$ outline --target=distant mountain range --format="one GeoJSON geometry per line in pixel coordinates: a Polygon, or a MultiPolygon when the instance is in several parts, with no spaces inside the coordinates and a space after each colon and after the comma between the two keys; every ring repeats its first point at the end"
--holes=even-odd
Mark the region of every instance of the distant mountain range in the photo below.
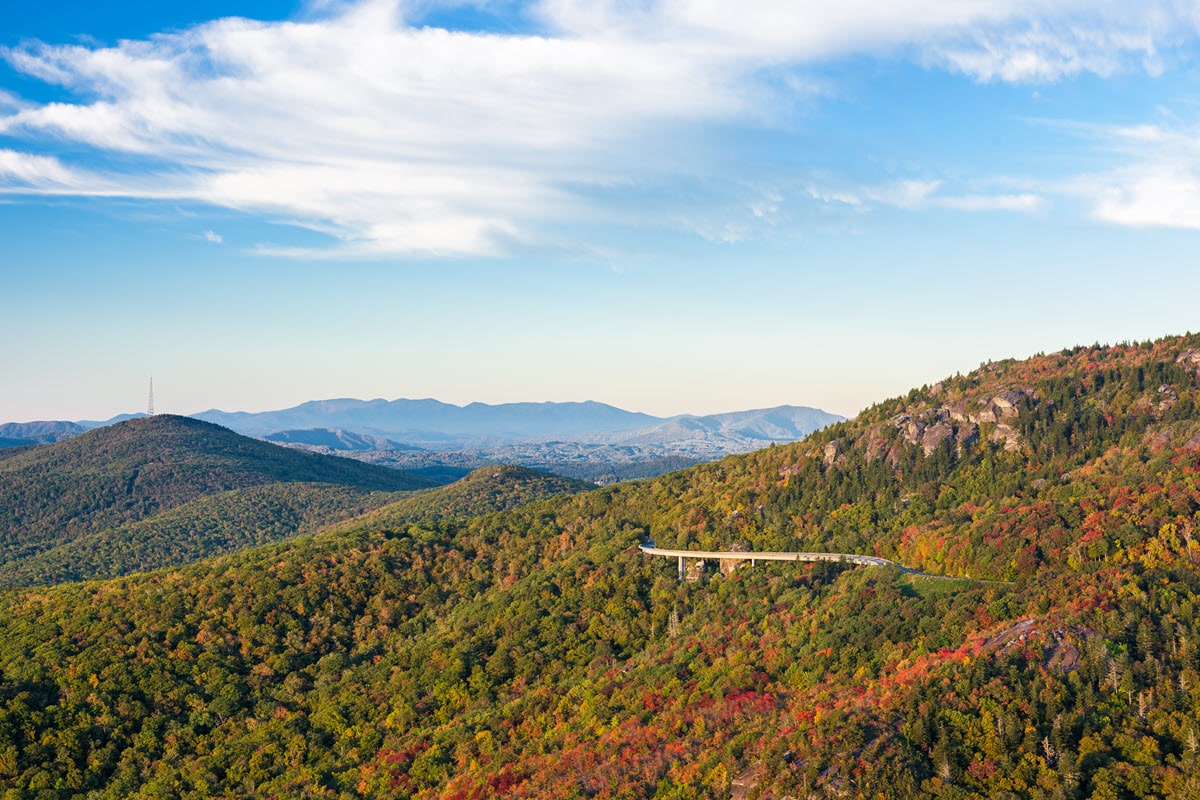
{"type": "Polygon", "coordinates": [[[147,416],[141,412],[137,414],[122,414],[108,420],[100,421],[86,420],[74,422],[68,421],[38,421],[23,423],[0,423],[0,449],[20,446],[52,443],[71,438],[92,429],[109,426],[116,423],[147,416]]]}
{"type": "MultiPolygon", "coordinates": [[[[367,400],[335,399],[307,402],[292,408],[262,412],[227,412],[213,409],[191,416],[241,433],[298,449],[346,455],[357,459],[452,478],[487,464],[510,463],[548,470],[572,477],[601,482],[648,476],[777,443],[794,441],[844,418],[815,408],[791,406],[701,416],[681,415],[665,418],[625,410],[599,402],[474,404],[459,406],[430,399],[367,400]]],[[[58,441],[135,415],[123,415],[108,421],[10,423],[0,427],[0,448],[58,441]]]]}
{"type": "Polygon", "coordinates": [[[590,442],[620,445],[652,445],[688,442],[725,442],[734,453],[756,448],[771,442],[788,442],[802,439],[812,432],[844,419],[840,416],[809,407],[780,406],[774,408],[725,413],[705,416],[683,415],[665,419],[650,425],[629,430],[594,434],[583,439],[590,442]]]}
{"type": "Polygon", "coordinates": [[[280,431],[263,436],[265,440],[280,444],[305,446],[343,451],[404,450],[423,450],[421,448],[396,442],[383,437],[325,428],[313,428],[309,429],[280,431]]]}
{"type": "Polygon", "coordinates": [[[62,421],[41,421],[25,423],[10,423],[0,424],[0,448],[51,443],[75,436],[86,431],[86,427],[78,423],[62,421]]]}
{"type": "Polygon", "coordinates": [[[254,413],[210,410],[192,416],[222,425],[245,435],[264,437],[282,431],[313,429],[337,430],[384,437],[405,443],[437,447],[449,441],[462,443],[474,440],[495,440],[510,441],[575,437],[582,434],[628,430],[657,423],[663,419],[595,402],[479,404],[458,406],[431,399],[368,400],[334,399],[308,402],[289,409],[254,413]]]}
{"type": "Polygon", "coordinates": [[[516,464],[601,483],[647,477],[778,443],[795,441],[844,418],[815,408],[788,406],[702,416],[686,415],[665,418],[627,411],[598,402],[554,403],[471,404],[462,407],[431,400],[366,401],[345,399],[305,403],[292,409],[257,413],[208,411],[195,416],[277,443],[323,453],[335,453],[366,461],[443,477],[455,477],[488,464],[516,464]]]}
{"type": "Polygon", "coordinates": [[[843,417],[809,407],[787,406],[704,416],[682,415],[664,418],[625,410],[597,402],[484,404],[454,405],[432,400],[370,400],[338,399],[305,403],[290,409],[255,413],[212,410],[192,415],[247,435],[343,450],[420,448],[438,450],[491,446],[508,443],[569,441],[619,445],[658,444],[688,440],[727,440],[739,448],[798,439],[843,417]]]}

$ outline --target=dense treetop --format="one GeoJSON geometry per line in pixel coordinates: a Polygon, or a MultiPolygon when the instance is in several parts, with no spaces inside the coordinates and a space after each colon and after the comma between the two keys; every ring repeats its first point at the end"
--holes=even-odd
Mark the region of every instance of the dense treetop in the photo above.
{"type": "Polygon", "coordinates": [[[386,507],[325,532],[144,575],[8,593],[0,606],[0,783],[15,797],[332,797],[727,798],[736,775],[753,784],[751,797],[1194,797],[1200,794],[1200,540],[1200,336],[1084,349],[985,366],[882,404],[808,439],[650,480],[536,501],[476,518],[449,511],[423,505],[386,507]],[[642,556],[635,545],[647,538],[671,547],[829,550],[878,554],[934,573],[1001,579],[1009,583],[950,582],[832,564],[768,564],[680,584],[670,561],[642,556]]]}
{"type": "Polygon", "coordinates": [[[462,479],[442,487],[404,495],[377,510],[345,522],[342,527],[353,529],[364,528],[394,528],[418,522],[434,522],[445,519],[463,519],[515,508],[556,495],[576,493],[596,488],[593,484],[523,467],[502,465],[474,470],[462,479]]]}
{"type": "Polygon", "coordinates": [[[196,561],[214,555],[281,540],[300,533],[308,533],[393,501],[398,493],[366,492],[350,487],[322,483],[283,482],[207,494],[151,516],[86,533],[30,555],[0,565],[0,585],[33,585],[116,576],[196,561]]]}
{"type": "MultiPolygon", "coordinates": [[[[114,424],[58,443],[3,452],[0,462],[0,581],[23,569],[19,563],[55,548],[62,548],[83,537],[92,537],[83,547],[94,551],[98,541],[112,541],[119,546],[121,537],[96,537],[120,526],[135,523],[222,492],[287,483],[326,484],[343,501],[350,494],[412,490],[432,485],[428,479],[341,458],[302,453],[244,437],[221,427],[185,417],[163,415],[114,424]]],[[[272,497],[276,505],[262,516],[273,516],[283,496],[299,501],[322,493],[312,487],[233,495],[231,508],[222,510],[213,505],[210,514],[227,514],[250,498],[272,497]]],[[[51,571],[50,578],[111,574],[105,570],[84,571],[71,567],[68,574],[51,571]]],[[[347,503],[332,518],[341,518],[373,504],[347,503]]],[[[102,558],[123,558],[114,552],[102,558]]],[[[173,562],[169,559],[142,566],[173,562]]]]}
{"type": "Polygon", "coordinates": [[[39,531],[53,537],[53,520],[91,508],[92,514],[74,518],[60,531],[61,541],[0,563],[0,585],[27,585],[116,576],[189,562],[334,526],[405,525],[415,521],[470,517],[511,508],[549,496],[592,488],[589,484],[519,467],[495,467],[479,470],[447,486],[411,491],[368,491],[372,488],[419,485],[426,482],[390,469],[367,466],[343,459],[311,456],[249,440],[212,425],[178,417],[163,425],[139,424],[141,430],[83,441],[65,454],[47,448],[30,452],[32,464],[18,465],[12,492],[25,491],[49,472],[37,468],[52,460],[52,479],[68,489],[41,504],[42,517],[24,520],[18,531],[39,531]],[[114,479],[136,484],[124,502],[103,490],[115,486],[114,479]],[[139,480],[152,468],[161,471],[143,497],[134,498],[139,480]],[[297,481],[306,474],[333,482],[297,481]],[[222,491],[219,487],[242,482],[252,485],[222,491]],[[177,501],[200,491],[192,500],[177,501]]]}

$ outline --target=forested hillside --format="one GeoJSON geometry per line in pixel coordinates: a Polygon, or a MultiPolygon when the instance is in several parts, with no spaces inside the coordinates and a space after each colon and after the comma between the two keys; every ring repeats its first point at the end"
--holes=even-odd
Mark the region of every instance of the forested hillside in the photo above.
{"type": "Polygon", "coordinates": [[[136,528],[133,524],[219,493],[280,484],[325,484],[236,494],[198,509],[194,507],[165,520],[169,539],[197,535],[187,524],[188,511],[198,511],[200,518],[227,519],[226,527],[242,528],[227,535],[253,544],[262,531],[285,523],[289,514],[329,521],[378,505],[364,499],[369,492],[411,490],[434,485],[427,478],[339,458],[298,452],[241,436],[221,427],[189,418],[163,415],[115,424],[58,443],[20,450],[0,459],[0,583],[21,575],[55,580],[111,574],[177,562],[173,557],[157,560],[150,554],[186,549],[166,540],[148,547],[139,537],[164,539],[164,535],[150,533],[158,524],[136,528]]]}
{"type": "Polygon", "coordinates": [[[367,492],[351,487],[325,483],[284,482],[208,494],[158,514],[74,538],[62,544],[0,566],[0,586],[32,585],[111,577],[191,562],[328,528],[355,529],[365,526],[397,528],[416,522],[472,517],[509,509],[555,495],[574,493],[595,487],[591,484],[519,467],[499,466],[479,470],[449,485],[417,491],[391,492],[367,492]]]}
{"type": "Polygon", "coordinates": [[[396,493],[363,491],[355,488],[322,483],[284,482],[208,494],[152,516],[82,535],[29,556],[0,565],[0,586],[47,584],[116,576],[187,563],[248,547],[279,541],[296,534],[310,532],[395,501],[396,493]]]}
{"type": "MultiPolygon", "coordinates": [[[[323,459],[335,468],[350,467],[344,475],[321,463],[323,477],[343,479],[347,484],[289,480],[207,493],[155,514],[153,506],[123,510],[144,515],[133,521],[102,527],[111,517],[112,509],[100,507],[91,522],[99,530],[63,539],[62,543],[0,564],[0,586],[32,585],[111,577],[197,561],[204,558],[277,541],[332,526],[402,525],[416,521],[471,517],[512,508],[557,494],[577,492],[592,488],[589,484],[523,468],[500,466],[479,470],[450,485],[415,491],[368,491],[358,487],[367,476],[366,486],[425,484],[413,476],[336,459],[323,459]]],[[[73,473],[85,478],[60,501],[63,505],[26,527],[44,528],[45,538],[53,536],[52,520],[95,498],[87,494],[96,464],[110,476],[134,461],[143,463],[164,450],[171,453],[177,467],[157,501],[168,506],[177,495],[195,490],[188,479],[202,477],[200,464],[209,463],[214,443],[207,423],[201,423],[204,436],[163,441],[160,430],[137,434],[132,452],[113,460],[111,447],[88,455],[85,438],[74,462],[61,467],[57,479],[68,484],[73,473]]],[[[302,459],[296,472],[295,451],[272,447],[258,454],[262,461],[251,463],[257,470],[234,475],[234,481],[304,474],[309,458],[302,459]]],[[[220,452],[228,457],[230,434],[217,428],[220,452]]],[[[241,447],[247,440],[232,434],[232,441],[241,447]]]]}
{"type": "Polygon", "coordinates": [[[1200,336],[1135,345],[1085,348],[988,366],[884,403],[808,439],[643,482],[553,498],[482,517],[368,515],[351,526],[148,575],[7,594],[0,610],[0,782],[16,797],[191,797],[232,796],[482,798],[728,798],[736,778],[755,797],[1194,797],[1200,795],[1200,540],[1200,336]],[[767,564],[680,584],[672,561],[643,556],[636,545],[647,538],[669,547],[821,550],[878,554],[929,572],[1008,582],[946,581],[832,564],[767,564]]]}
{"type": "Polygon", "coordinates": [[[498,511],[508,510],[557,495],[571,494],[594,489],[595,485],[553,474],[516,466],[495,466],[475,470],[462,479],[446,486],[406,495],[369,514],[343,522],[342,528],[396,528],[419,522],[436,522],[440,520],[472,518],[498,511]]]}

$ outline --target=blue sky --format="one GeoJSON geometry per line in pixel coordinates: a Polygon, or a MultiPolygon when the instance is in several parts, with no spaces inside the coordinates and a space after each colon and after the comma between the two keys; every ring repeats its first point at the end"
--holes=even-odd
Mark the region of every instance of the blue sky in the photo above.
{"type": "Polygon", "coordinates": [[[426,2],[55,3],[52,14],[32,3],[0,10],[0,375],[0,420],[101,418],[142,408],[151,371],[159,411],[262,410],[325,397],[435,397],[449,402],[594,399],[652,413],[705,413],[790,403],[852,414],[873,402],[991,360],[1086,343],[1150,338],[1199,329],[1200,129],[1197,52],[1200,5],[1061,0],[853,0],[840,4],[749,0],[735,16],[704,0],[426,2]]]}

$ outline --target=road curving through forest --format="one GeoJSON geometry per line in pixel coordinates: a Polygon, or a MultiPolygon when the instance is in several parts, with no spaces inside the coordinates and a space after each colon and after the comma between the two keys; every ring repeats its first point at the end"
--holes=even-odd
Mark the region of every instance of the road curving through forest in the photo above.
{"type": "Polygon", "coordinates": [[[679,558],[679,575],[684,576],[684,559],[749,561],[752,565],[759,561],[784,561],[807,562],[829,561],[852,564],[857,566],[894,567],[905,574],[942,580],[969,581],[992,583],[1008,583],[1003,581],[933,574],[911,569],[886,558],[856,554],[808,552],[734,551],[708,551],[659,548],[652,543],[639,545],[639,550],[648,555],[679,558]]]}

